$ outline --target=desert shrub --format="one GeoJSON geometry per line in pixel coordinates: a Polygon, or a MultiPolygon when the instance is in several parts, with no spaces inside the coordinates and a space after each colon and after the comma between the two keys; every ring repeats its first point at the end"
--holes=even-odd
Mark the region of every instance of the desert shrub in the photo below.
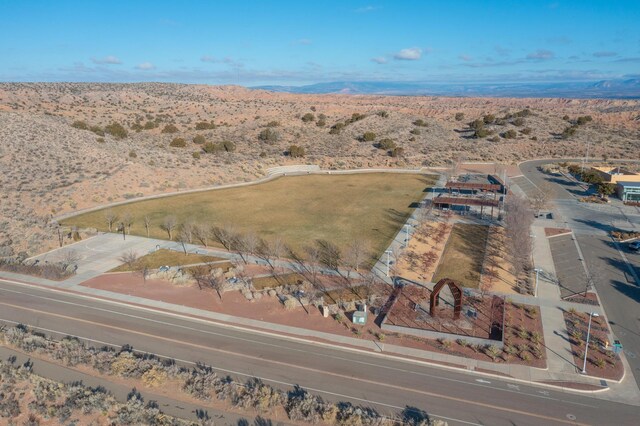
{"type": "Polygon", "coordinates": [[[486,124],[490,124],[494,123],[496,118],[495,115],[491,114],[486,114],[488,115],[484,115],[482,121],[486,124]]]}
{"type": "Polygon", "coordinates": [[[233,142],[226,140],[223,141],[219,143],[222,147],[224,151],[229,152],[233,152],[236,150],[236,146],[233,142]]]}
{"type": "Polygon", "coordinates": [[[500,137],[496,135],[497,136],[494,136],[488,139],[489,141],[494,142],[498,142],[500,141],[500,137]]]}
{"type": "Polygon", "coordinates": [[[582,116],[578,117],[576,123],[579,125],[583,125],[587,123],[592,121],[592,117],[589,115],[585,116],[582,116]]]}
{"type": "Polygon", "coordinates": [[[358,113],[353,113],[351,117],[347,122],[349,124],[362,120],[367,117],[365,116],[367,115],[358,113]]]}
{"type": "Polygon", "coordinates": [[[456,113],[454,118],[455,118],[456,121],[462,121],[464,118],[465,114],[461,112],[457,112],[459,113],[456,113]]]}
{"type": "Polygon", "coordinates": [[[99,138],[98,138],[95,140],[99,143],[105,143],[105,139],[101,137],[99,138]]]}
{"type": "Polygon", "coordinates": [[[278,141],[280,137],[278,132],[277,131],[272,129],[273,128],[266,128],[259,133],[258,138],[260,140],[267,143],[274,143],[278,141]]]}
{"type": "Polygon", "coordinates": [[[192,157],[195,159],[200,159],[201,157],[201,156],[200,152],[196,152],[198,151],[192,153],[192,157]]]}
{"type": "Polygon", "coordinates": [[[204,143],[202,148],[204,152],[208,153],[212,153],[216,151],[217,149],[217,145],[212,142],[208,142],[204,143]]]}
{"type": "Polygon", "coordinates": [[[161,133],[166,134],[170,134],[177,133],[179,130],[174,124],[170,123],[170,124],[165,125],[161,132],[161,133]]]}
{"type": "Polygon", "coordinates": [[[485,354],[487,354],[492,360],[496,360],[495,359],[500,352],[500,350],[497,346],[493,345],[486,345],[484,349],[485,354]]]}
{"type": "Polygon", "coordinates": [[[400,147],[396,147],[392,149],[390,154],[392,158],[393,157],[402,157],[404,154],[404,148],[400,147]]]}
{"type": "Polygon", "coordinates": [[[134,150],[130,150],[129,153],[129,157],[132,158],[137,158],[137,155],[135,151],[134,150]]]}
{"type": "Polygon", "coordinates": [[[418,119],[414,121],[413,120],[413,125],[420,127],[427,127],[428,125],[428,123],[422,119],[418,119]]]}
{"type": "Polygon", "coordinates": [[[305,148],[297,145],[291,145],[288,149],[288,155],[293,158],[297,158],[304,157],[305,155],[305,148]]]}
{"type": "Polygon", "coordinates": [[[186,142],[184,138],[175,138],[170,142],[169,146],[174,147],[179,147],[181,148],[186,146],[186,142]]]}
{"type": "Polygon", "coordinates": [[[385,138],[385,139],[380,140],[378,144],[378,148],[385,150],[391,150],[395,148],[397,146],[393,140],[389,138],[385,138]]]}
{"type": "Polygon", "coordinates": [[[329,134],[336,135],[336,134],[340,134],[343,129],[344,129],[345,125],[344,123],[340,122],[338,122],[332,126],[329,132],[329,134]]]}
{"type": "Polygon", "coordinates": [[[200,145],[205,143],[206,141],[206,139],[201,135],[197,135],[191,140],[195,143],[200,145]]]}
{"type": "Polygon", "coordinates": [[[366,132],[361,136],[361,140],[367,142],[374,141],[376,137],[376,134],[373,132],[368,131],[370,132],[366,132]]]}
{"type": "Polygon", "coordinates": [[[99,136],[105,136],[105,132],[101,127],[96,125],[93,125],[89,127],[89,130],[99,136]]]}
{"type": "Polygon", "coordinates": [[[497,118],[494,122],[495,125],[498,125],[503,126],[507,124],[507,121],[505,119],[501,118],[497,118]]]}
{"type": "Polygon", "coordinates": [[[514,119],[513,122],[514,125],[520,127],[524,125],[525,124],[525,120],[521,117],[518,117],[514,119]]]}
{"type": "Polygon", "coordinates": [[[384,110],[376,112],[376,116],[377,115],[382,118],[386,118],[390,115],[389,114],[386,110],[384,110]]]}
{"type": "Polygon", "coordinates": [[[478,139],[479,138],[484,138],[488,136],[489,135],[489,131],[486,129],[482,127],[477,129],[476,129],[474,133],[474,137],[478,139]]]}
{"type": "Polygon", "coordinates": [[[517,133],[515,130],[511,129],[503,133],[502,132],[502,137],[506,139],[512,139],[516,137],[517,137],[517,133]]]}
{"type": "Polygon", "coordinates": [[[203,121],[201,122],[197,122],[195,126],[195,129],[198,130],[211,130],[216,128],[216,126],[213,121],[209,122],[203,121]]]}
{"type": "Polygon", "coordinates": [[[605,360],[601,358],[597,358],[594,362],[597,367],[602,369],[603,368],[606,366],[606,362],[605,360]]]}
{"type": "Polygon", "coordinates": [[[528,127],[526,127],[522,129],[519,131],[523,134],[528,135],[532,132],[532,129],[528,127]]]}
{"type": "Polygon", "coordinates": [[[527,117],[531,115],[531,111],[528,109],[524,109],[514,114],[512,114],[516,117],[527,117]]]}
{"type": "Polygon", "coordinates": [[[315,118],[314,114],[310,113],[305,113],[301,118],[302,121],[306,123],[307,123],[311,122],[315,120],[315,118]]]}
{"type": "Polygon", "coordinates": [[[265,125],[267,126],[265,127],[278,127],[282,124],[278,121],[273,120],[275,121],[271,121],[265,125]]]}
{"type": "Polygon", "coordinates": [[[561,118],[565,121],[569,121],[570,119],[571,118],[567,115],[565,115],[561,118]]]}
{"type": "Polygon", "coordinates": [[[414,135],[419,135],[421,134],[421,130],[416,128],[413,129],[409,132],[414,135]]]}
{"type": "Polygon", "coordinates": [[[158,127],[158,125],[156,122],[152,121],[147,121],[144,126],[143,128],[146,130],[151,130],[158,127]]]}
{"type": "Polygon", "coordinates": [[[79,120],[72,122],[71,126],[77,129],[84,130],[88,130],[89,128],[88,124],[85,121],[79,120]]]}
{"type": "Polygon", "coordinates": [[[320,119],[316,122],[316,126],[319,127],[323,127],[327,125],[325,124],[327,124],[325,119],[320,119]]]}
{"type": "Polygon", "coordinates": [[[116,122],[113,123],[105,127],[105,132],[109,134],[118,139],[122,139],[126,138],[128,134],[125,128],[120,124],[116,122]]]}
{"type": "Polygon", "coordinates": [[[483,129],[484,127],[484,120],[480,119],[477,119],[467,124],[471,127],[469,128],[476,130],[483,129]]]}
{"type": "Polygon", "coordinates": [[[567,139],[574,135],[575,134],[577,129],[576,128],[575,126],[568,126],[570,127],[566,127],[561,134],[561,138],[563,139],[567,139]]]}

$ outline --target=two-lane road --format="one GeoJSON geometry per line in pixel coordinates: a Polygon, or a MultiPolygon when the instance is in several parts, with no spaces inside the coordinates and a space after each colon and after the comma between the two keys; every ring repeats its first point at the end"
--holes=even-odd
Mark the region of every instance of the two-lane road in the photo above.
{"type": "Polygon", "coordinates": [[[450,424],[557,424],[578,422],[588,424],[635,424],[639,407],[597,399],[586,395],[541,388],[495,378],[455,372],[401,359],[275,336],[109,302],[0,280],[0,322],[26,324],[59,336],[69,334],[100,344],[120,345],[131,344],[138,350],[176,359],[183,363],[205,362],[221,372],[242,379],[257,377],[277,387],[288,389],[296,383],[328,400],[347,401],[370,406],[382,413],[397,412],[408,406],[426,410],[433,416],[447,419],[450,424]]]}

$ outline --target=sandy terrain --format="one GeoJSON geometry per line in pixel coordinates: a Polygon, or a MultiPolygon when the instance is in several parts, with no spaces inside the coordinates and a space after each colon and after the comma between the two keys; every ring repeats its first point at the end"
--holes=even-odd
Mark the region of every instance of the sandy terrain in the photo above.
{"type": "Polygon", "coordinates": [[[629,100],[501,99],[327,95],[301,95],[255,91],[233,86],[197,86],[170,84],[34,84],[0,83],[0,253],[2,257],[24,251],[33,254],[57,244],[56,232],[46,225],[52,215],[138,196],[254,179],[263,176],[269,167],[294,163],[312,163],[326,168],[447,166],[455,159],[482,161],[498,160],[510,164],[532,157],[582,155],[587,141],[591,141],[591,155],[624,158],[639,158],[640,102],[629,100]],[[502,117],[526,109],[532,111],[518,127],[509,118],[505,124],[486,126],[494,135],[481,139],[472,139],[467,123],[486,114],[502,117]],[[104,136],[70,126],[77,119],[102,128],[114,122],[120,123],[129,132],[126,138],[118,139],[108,134],[104,136]],[[192,139],[201,134],[209,143],[233,142],[236,151],[207,153],[192,139]],[[567,141],[557,136],[568,126],[565,114],[572,120],[590,114],[594,120],[580,127],[567,141]],[[391,138],[405,152],[392,158],[387,150],[377,148],[377,143],[383,138],[391,138]],[[331,125],[351,119],[352,114],[363,114],[364,118],[348,123],[339,134],[330,134],[331,125]],[[306,150],[305,158],[294,159],[284,154],[293,143],[306,150]],[[270,124],[277,135],[276,141],[262,141],[257,136],[270,124]],[[216,128],[196,131],[196,122],[215,122],[216,128]],[[169,147],[175,137],[186,139],[186,147],[169,147]],[[497,135],[514,129],[518,135],[510,140],[497,135]],[[360,139],[366,131],[375,133],[375,140],[365,142],[360,139]],[[161,133],[167,124],[176,125],[177,133],[161,133]],[[313,120],[305,122],[301,119],[307,112],[315,115],[313,120]],[[455,113],[464,113],[464,119],[456,120],[455,113]],[[425,125],[415,126],[415,120],[423,120],[425,125]]]}

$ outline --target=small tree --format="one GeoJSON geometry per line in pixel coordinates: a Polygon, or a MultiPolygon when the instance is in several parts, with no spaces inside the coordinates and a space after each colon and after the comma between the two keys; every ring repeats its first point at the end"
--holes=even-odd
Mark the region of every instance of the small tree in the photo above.
{"type": "Polygon", "coordinates": [[[360,267],[367,257],[370,249],[370,244],[365,240],[358,238],[356,238],[348,245],[345,254],[345,262],[348,267],[358,272],[360,267]]]}
{"type": "Polygon", "coordinates": [[[131,227],[134,221],[134,217],[132,213],[127,211],[128,212],[123,213],[122,219],[122,223],[126,229],[126,234],[130,234],[131,227]]]}
{"type": "Polygon", "coordinates": [[[107,133],[118,139],[122,139],[126,138],[128,134],[125,128],[120,124],[116,122],[106,126],[104,130],[107,133]]]}
{"type": "Polygon", "coordinates": [[[112,232],[113,225],[117,222],[118,218],[118,216],[115,212],[111,210],[107,210],[104,214],[104,217],[108,225],[109,232],[112,232]]]}
{"type": "Polygon", "coordinates": [[[181,147],[186,147],[186,142],[184,138],[175,138],[170,142],[169,146],[174,147],[178,147],[183,148],[181,147]]]}
{"type": "Polygon", "coordinates": [[[143,218],[143,221],[147,237],[149,237],[150,233],[151,218],[147,215],[146,214],[143,218]]]}
{"type": "Polygon", "coordinates": [[[173,231],[176,229],[177,225],[177,219],[174,215],[170,215],[165,217],[162,224],[161,225],[161,229],[167,232],[168,234],[169,240],[173,240],[173,231]]]}
{"type": "Polygon", "coordinates": [[[201,224],[197,224],[193,226],[193,235],[204,247],[208,247],[208,239],[210,234],[209,231],[209,227],[205,225],[201,224]]]}
{"type": "Polygon", "coordinates": [[[315,120],[315,118],[314,114],[310,113],[307,113],[303,115],[301,119],[303,122],[307,123],[311,122],[315,120]]]}
{"type": "Polygon", "coordinates": [[[118,259],[121,262],[127,266],[129,270],[134,270],[134,269],[139,258],[138,254],[133,250],[129,250],[121,255],[118,259]]]}
{"type": "Polygon", "coordinates": [[[603,182],[597,185],[597,191],[602,198],[606,198],[612,194],[613,194],[615,190],[615,186],[614,185],[610,183],[603,182]]]}
{"type": "Polygon", "coordinates": [[[170,123],[170,124],[165,125],[161,132],[161,133],[168,134],[177,133],[179,130],[175,125],[170,123]]]}

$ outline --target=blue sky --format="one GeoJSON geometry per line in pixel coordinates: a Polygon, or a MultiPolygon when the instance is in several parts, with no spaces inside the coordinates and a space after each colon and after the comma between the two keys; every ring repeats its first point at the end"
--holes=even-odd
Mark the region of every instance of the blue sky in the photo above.
{"type": "Polygon", "coordinates": [[[50,1],[0,0],[0,81],[80,81],[121,82],[156,81],[219,84],[307,84],[330,81],[514,82],[597,80],[640,75],[640,1],[611,0],[607,1],[454,1],[249,1],[50,1]]]}

